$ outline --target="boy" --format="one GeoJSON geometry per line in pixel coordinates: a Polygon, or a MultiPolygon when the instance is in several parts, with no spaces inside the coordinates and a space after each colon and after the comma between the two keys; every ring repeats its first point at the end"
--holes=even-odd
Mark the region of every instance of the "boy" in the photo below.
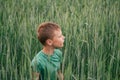
{"type": "Polygon", "coordinates": [[[41,24],[38,29],[37,36],[39,40],[43,46],[43,49],[36,55],[32,61],[31,68],[32,66],[32,77],[33,75],[32,79],[35,80],[58,80],[56,79],[61,80],[63,80],[63,75],[60,70],[60,64],[62,60],[62,54],[60,50],[56,48],[60,48],[63,47],[64,39],[65,38],[62,34],[62,32],[59,26],[59,25],[56,24],[51,22],[45,22],[41,24]]]}

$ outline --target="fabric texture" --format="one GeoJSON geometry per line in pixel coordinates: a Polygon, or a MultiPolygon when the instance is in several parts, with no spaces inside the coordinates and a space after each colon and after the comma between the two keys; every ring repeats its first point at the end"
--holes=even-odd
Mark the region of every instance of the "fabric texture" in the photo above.
{"type": "Polygon", "coordinates": [[[62,61],[62,53],[59,49],[55,49],[53,54],[49,56],[50,55],[46,55],[42,50],[33,58],[31,65],[33,72],[37,72],[40,73],[40,77],[41,79],[39,80],[57,80],[57,71],[60,70],[60,64],[62,61]]]}

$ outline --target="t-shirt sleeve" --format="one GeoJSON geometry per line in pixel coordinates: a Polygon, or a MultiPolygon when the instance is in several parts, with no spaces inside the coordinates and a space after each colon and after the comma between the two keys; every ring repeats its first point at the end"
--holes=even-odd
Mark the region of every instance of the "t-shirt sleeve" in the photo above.
{"type": "Polygon", "coordinates": [[[59,58],[60,62],[62,62],[63,58],[62,57],[62,53],[58,48],[57,51],[57,55],[59,58]]]}
{"type": "Polygon", "coordinates": [[[36,72],[40,73],[41,66],[39,61],[35,58],[34,58],[31,63],[31,67],[33,72],[36,72]]]}

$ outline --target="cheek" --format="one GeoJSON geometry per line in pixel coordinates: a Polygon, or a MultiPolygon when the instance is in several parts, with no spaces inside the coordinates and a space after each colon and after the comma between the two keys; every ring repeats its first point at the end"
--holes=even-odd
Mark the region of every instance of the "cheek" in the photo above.
{"type": "Polygon", "coordinates": [[[57,44],[61,42],[59,40],[55,40],[54,43],[57,44]]]}
{"type": "Polygon", "coordinates": [[[54,44],[59,45],[63,42],[61,41],[63,40],[57,39],[55,41],[54,39],[54,44]]]}

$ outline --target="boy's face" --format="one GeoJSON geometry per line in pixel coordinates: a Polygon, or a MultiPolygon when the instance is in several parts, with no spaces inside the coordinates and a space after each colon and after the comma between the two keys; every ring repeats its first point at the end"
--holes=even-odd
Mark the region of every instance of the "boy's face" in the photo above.
{"type": "Polygon", "coordinates": [[[54,48],[59,48],[63,47],[64,43],[63,45],[65,37],[62,35],[62,33],[61,29],[59,29],[54,31],[54,36],[52,40],[53,43],[52,44],[54,48]]]}

